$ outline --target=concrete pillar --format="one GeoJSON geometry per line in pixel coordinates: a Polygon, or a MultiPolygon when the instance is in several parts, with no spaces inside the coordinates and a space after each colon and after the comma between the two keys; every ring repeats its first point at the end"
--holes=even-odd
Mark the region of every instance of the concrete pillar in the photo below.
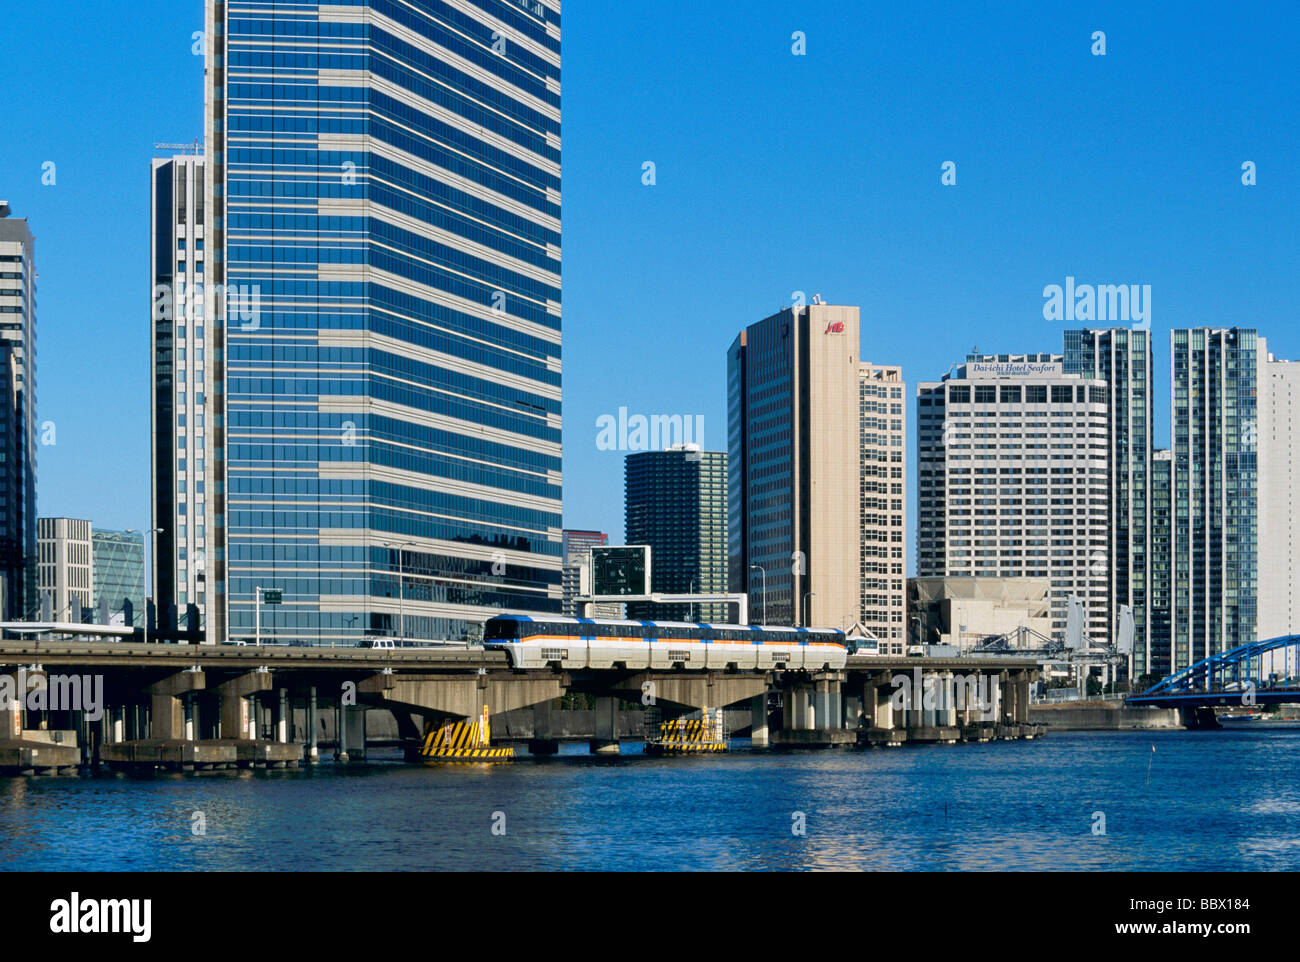
{"type": "Polygon", "coordinates": [[[946,672],[943,677],[943,683],[944,709],[941,724],[951,727],[957,726],[959,722],[957,711],[957,703],[955,687],[956,681],[953,672],[946,672]]]}
{"type": "Polygon", "coordinates": [[[256,737],[256,706],[248,700],[259,692],[272,689],[271,673],[254,671],[231,679],[215,687],[220,699],[221,739],[251,739],[256,737]]]}
{"type": "Polygon", "coordinates": [[[184,697],[184,739],[192,742],[195,738],[195,701],[193,693],[186,693],[184,697]]]}
{"type": "Polygon", "coordinates": [[[822,730],[830,727],[831,712],[830,707],[830,682],[824,680],[814,681],[813,702],[813,710],[814,714],[813,721],[817,729],[822,730]]]}
{"type": "Polygon", "coordinates": [[[319,756],[317,740],[317,693],[315,685],[309,688],[309,695],[307,719],[308,739],[308,746],[306,754],[306,759],[309,764],[318,764],[319,756]]]}
{"type": "Polygon", "coordinates": [[[767,695],[754,696],[750,701],[751,715],[751,745],[756,748],[764,748],[770,745],[767,709],[767,695]]]}
{"type": "MultiPolygon", "coordinates": [[[[194,691],[206,688],[205,674],[200,671],[183,671],[172,675],[149,686],[146,690],[150,698],[152,729],[148,737],[163,741],[189,740],[192,736],[192,719],[188,712],[188,700],[194,691]]],[[[137,732],[136,738],[141,738],[144,732],[137,732]]]]}
{"type": "Polygon", "coordinates": [[[111,710],[112,720],[111,742],[115,744],[125,741],[125,708],[120,706],[111,710]]]}
{"type": "Polygon", "coordinates": [[[1030,681],[1028,673],[1023,671],[1018,673],[1015,684],[1016,692],[1016,714],[1015,721],[1019,724],[1027,724],[1029,720],[1029,695],[1030,681]]]}
{"type": "Polygon", "coordinates": [[[989,698],[990,702],[988,716],[994,723],[1000,723],[1002,716],[1001,679],[999,674],[991,674],[989,678],[989,698]]]}
{"type": "Polygon", "coordinates": [[[289,740],[288,724],[289,702],[287,688],[280,688],[279,708],[277,722],[277,741],[283,744],[287,744],[289,740]]]}
{"type": "Polygon", "coordinates": [[[793,688],[784,693],[784,697],[786,708],[785,726],[787,730],[813,730],[815,723],[814,707],[812,703],[812,693],[806,689],[793,688]]]}
{"type": "Polygon", "coordinates": [[[892,730],[895,726],[896,722],[894,715],[894,709],[892,693],[887,687],[879,686],[875,689],[876,694],[875,717],[875,727],[888,730],[892,730]]]}
{"type": "Polygon", "coordinates": [[[4,675],[5,680],[4,685],[10,699],[5,712],[3,739],[21,740],[23,732],[23,712],[26,693],[20,690],[19,681],[20,675],[4,675]]]}
{"type": "Polygon", "coordinates": [[[336,728],[338,745],[335,755],[335,760],[341,763],[346,763],[351,760],[347,748],[347,728],[345,716],[345,709],[341,704],[336,710],[336,728]]]}
{"type": "Polygon", "coordinates": [[[594,754],[618,754],[620,750],[618,740],[617,723],[618,699],[606,696],[600,696],[595,699],[595,722],[594,737],[590,743],[590,751],[594,754]]]}

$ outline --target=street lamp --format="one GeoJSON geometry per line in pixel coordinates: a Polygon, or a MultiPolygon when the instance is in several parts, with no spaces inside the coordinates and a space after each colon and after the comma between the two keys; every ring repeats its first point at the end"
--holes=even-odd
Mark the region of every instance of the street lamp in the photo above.
{"type": "MultiPolygon", "coordinates": [[[[160,527],[154,527],[143,531],[147,536],[144,541],[145,555],[145,569],[149,572],[149,557],[148,553],[150,536],[154,542],[154,559],[156,564],[156,538],[158,534],[164,533],[165,529],[160,527]]],[[[148,599],[146,594],[145,603],[145,609],[143,613],[143,643],[148,644],[148,599]]],[[[126,529],[126,533],[141,533],[134,529],[126,529]]],[[[155,580],[154,589],[156,595],[156,579],[155,580]]],[[[157,615],[157,604],[154,609],[157,615]]]]}
{"type": "Polygon", "coordinates": [[[762,606],[760,620],[760,624],[765,623],[766,617],[766,572],[763,566],[756,564],[749,564],[751,570],[756,569],[760,571],[761,575],[761,592],[762,606]]]}
{"type": "Polygon", "coordinates": [[[804,627],[809,627],[810,618],[809,613],[809,607],[808,602],[810,598],[815,597],[815,592],[806,592],[803,597],[804,619],[804,627]]]}
{"type": "Polygon", "coordinates": [[[404,641],[404,572],[403,549],[407,547],[420,547],[417,543],[408,541],[400,544],[384,543],[385,548],[397,548],[399,563],[399,613],[398,642],[404,641]]]}

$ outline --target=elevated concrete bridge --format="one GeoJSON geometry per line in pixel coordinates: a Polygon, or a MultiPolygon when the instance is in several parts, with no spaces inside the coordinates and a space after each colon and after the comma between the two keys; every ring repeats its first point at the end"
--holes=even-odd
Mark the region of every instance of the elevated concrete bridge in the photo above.
{"type": "Polygon", "coordinates": [[[0,642],[0,694],[25,692],[25,697],[4,699],[4,725],[0,733],[0,768],[22,771],[66,770],[81,765],[184,769],[260,765],[283,766],[318,760],[321,719],[332,713],[337,759],[346,760],[365,749],[365,712],[382,708],[392,712],[404,743],[416,745],[428,724],[443,725],[532,708],[536,736],[527,745],[536,754],[555,752],[559,743],[547,734],[550,703],[569,693],[592,695],[597,719],[593,751],[617,751],[619,702],[655,707],[665,718],[739,705],[750,708],[754,747],[806,747],[1016,737],[1028,734],[1028,686],[1038,666],[1007,659],[934,659],[851,656],[844,670],[833,672],[736,671],[512,670],[503,652],[474,648],[365,649],[267,646],[262,647],[21,640],[0,642]],[[987,706],[954,697],[952,679],[982,679],[987,706]],[[298,743],[291,736],[300,727],[305,737],[298,743]]]}

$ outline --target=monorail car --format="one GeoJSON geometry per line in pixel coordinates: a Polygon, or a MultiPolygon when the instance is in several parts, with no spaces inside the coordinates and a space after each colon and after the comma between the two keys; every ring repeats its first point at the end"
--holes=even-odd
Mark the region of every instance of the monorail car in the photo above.
{"type": "Polygon", "coordinates": [[[505,651],[513,668],[560,668],[695,669],[789,669],[836,670],[845,667],[847,656],[844,633],[840,630],[710,624],[506,615],[489,619],[485,626],[484,646],[505,651]]]}

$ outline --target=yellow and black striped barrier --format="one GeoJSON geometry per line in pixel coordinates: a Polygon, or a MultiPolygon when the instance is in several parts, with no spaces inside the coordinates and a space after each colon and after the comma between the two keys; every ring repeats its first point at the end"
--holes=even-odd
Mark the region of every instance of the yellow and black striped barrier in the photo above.
{"type": "Polygon", "coordinates": [[[728,750],[728,743],[722,730],[721,719],[705,712],[703,718],[693,719],[682,718],[661,723],[651,727],[645,750],[647,754],[662,755],[724,752],[728,750]]]}
{"type": "Polygon", "coordinates": [[[516,751],[512,748],[490,748],[490,729],[488,708],[485,704],[480,719],[473,722],[463,721],[451,722],[441,725],[431,722],[426,727],[425,739],[419,754],[426,762],[499,762],[513,760],[516,751]]]}

